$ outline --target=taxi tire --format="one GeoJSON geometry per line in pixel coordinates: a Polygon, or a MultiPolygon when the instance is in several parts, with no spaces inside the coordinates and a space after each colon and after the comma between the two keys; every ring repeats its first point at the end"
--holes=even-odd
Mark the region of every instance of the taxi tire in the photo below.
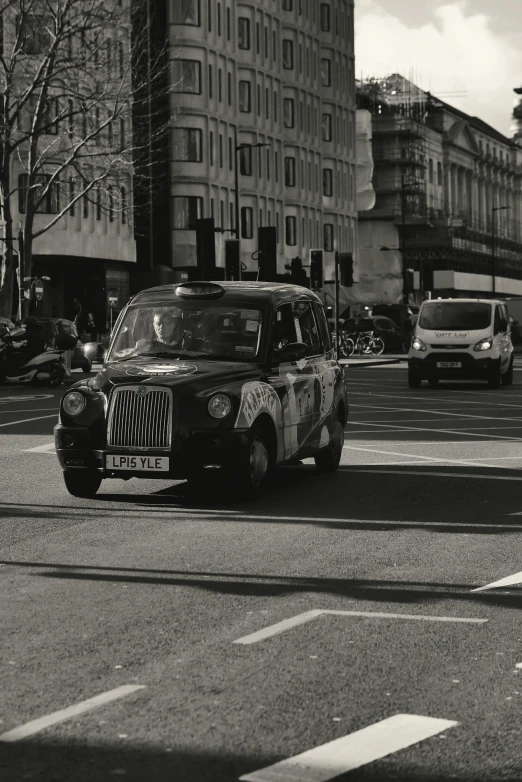
{"type": "Polygon", "coordinates": [[[341,420],[337,418],[334,423],[334,429],[330,443],[327,447],[318,452],[314,458],[315,464],[318,471],[322,473],[334,472],[338,469],[342,455],[344,443],[344,427],[341,420]]]}
{"type": "Polygon", "coordinates": [[[502,375],[501,380],[502,384],[508,386],[513,384],[514,363],[514,359],[512,355],[509,367],[506,373],[502,375]]]}
{"type": "Polygon", "coordinates": [[[89,499],[94,497],[100,487],[102,481],[102,477],[96,470],[90,470],[67,471],[63,473],[65,485],[68,491],[72,496],[89,499]]]}
{"type": "Polygon", "coordinates": [[[494,367],[489,374],[488,379],[488,385],[490,388],[497,389],[500,387],[502,380],[500,364],[500,359],[496,362],[494,367]]]}
{"type": "Polygon", "coordinates": [[[229,491],[242,498],[251,498],[261,493],[266,483],[266,479],[270,471],[271,465],[270,448],[268,439],[262,427],[255,426],[249,433],[247,446],[243,455],[236,463],[235,467],[228,476],[227,482],[229,491]]]}

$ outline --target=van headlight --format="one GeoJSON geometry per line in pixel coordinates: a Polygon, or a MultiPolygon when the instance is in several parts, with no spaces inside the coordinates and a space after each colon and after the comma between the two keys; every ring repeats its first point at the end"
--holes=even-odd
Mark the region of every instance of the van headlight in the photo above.
{"type": "Polygon", "coordinates": [[[427,348],[425,344],[419,337],[415,337],[412,341],[412,342],[411,346],[413,350],[418,351],[424,352],[428,349],[427,348]]]}
{"type": "Polygon", "coordinates": [[[62,403],[63,411],[70,416],[75,416],[82,412],[86,404],[85,396],[79,392],[75,391],[72,391],[64,396],[62,403]]]}
{"type": "Polygon", "coordinates": [[[474,351],[485,351],[491,349],[493,343],[491,338],[485,338],[477,343],[474,347],[474,351]]]}

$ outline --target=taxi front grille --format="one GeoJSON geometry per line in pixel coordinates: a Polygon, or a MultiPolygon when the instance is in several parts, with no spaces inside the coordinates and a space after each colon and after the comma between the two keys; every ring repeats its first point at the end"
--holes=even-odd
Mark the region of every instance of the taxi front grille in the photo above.
{"type": "Polygon", "coordinates": [[[111,397],[108,420],[107,441],[108,448],[113,448],[133,450],[153,450],[157,451],[170,450],[172,435],[172,396],[170,390],[139,385],[115,388],[111,397]]]}

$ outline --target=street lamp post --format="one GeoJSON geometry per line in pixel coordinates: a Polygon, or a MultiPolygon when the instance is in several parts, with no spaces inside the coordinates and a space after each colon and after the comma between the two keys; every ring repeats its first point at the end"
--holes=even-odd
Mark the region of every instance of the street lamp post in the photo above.
{"type": "MultiPolygon", "coordinates": [[[[237,240],[240,241],[240,215],[239,192],[239,154],[242,149],[250,149],[271,146],[266,143],[261,143],[251,144],[247,143],[237,144],[237,128],[236,130],[235,159],[235,228],[233,232],[237,240]]],[[[241,275],[241,262],[240,264],[240,277],[241,275]]]]}
{"type": "Polygon", "coordinates": [[[496,251],[496,236],[495,213],[501,211],[507,210],[511,207],[507,206],[492,207],[492,251],[491,249],[492,257],[492,291],[494,295],[496,291],[496,259],[495,255],[496,251]]]}

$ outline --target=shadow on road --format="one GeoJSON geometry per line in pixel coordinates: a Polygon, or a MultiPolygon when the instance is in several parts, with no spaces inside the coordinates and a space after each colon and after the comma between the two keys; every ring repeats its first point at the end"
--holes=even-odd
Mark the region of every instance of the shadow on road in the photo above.
{"type": "Polygon", "coordinates": [[[522,472],[514,470],[453,466],[411,466],[377,467],[370,465],[341,468],[333,475],[321,475],[308,465],[277,470],[265,495],[255,501],[241,502],[219,494],[219,486],[196,495],[188,490],[186,483],[177,483],[149,494],[115,493],[99,493],[94,500],[72,500],[62,505],[0,503],[0,528],[3,519],[22,519],[49,518],[72,524],[102,518],[107,512],[115,523],[121,515],[134,524],[169,518],[173,523],[186,521],[192,513],[202,511],[197,522],[258,523],[277,525],[310,525],[328,529],[381,531],[410,529],[452,534],[501,535],[519,533],[522,526],[522,509],[521,488],[522,472]]]}
{"type": "MultiPolygon", "coordinates": [[[[51,782],[95,782],[122,779],[131,782],[209,782],[237,782],[241,775],[266,767],[284,759],[273,755],[241,754],[228,751],[217,752],[176,748],[173,739],[171,751],[167,752],[167,748],[141,747],[119,747],[81,744],[70,741],[64,744],[43,739],[27,741],[10,745],[0,745],[0,766],[3,782],[20,782],[24,780],[47,780],[51,782]]],[[[399,779],[395,776],[383,776],[383,764],[390,762],[385,760],[336,777],[336,782],[381,782],[385,779],[399,779]]],[[[447,782],[447,778],[427,770],[408,769],[402,761],[400,782],[447,782]]],[[[476,782],[484,778],[476,769],[477,773],[455,774],[450,778],[463,782],[476,782]]],[[[507,774],[501,776],[504,781],[518,779],[507,774]]],[[[495,782],[496,778],[488,775],[487,782],[495,782]]]]}
{"type": "Polygon", "coordinates": [[[253,597],[285,597],[289,595],[308,593],[387,603],[417,604],[455,600],[514,608],[522,608],[522,588],[510,587],[510,594],[504,594],[499,590],[476,593],[471,591],[477,584],[455,584],[429,581],[381,580],[276,575],[184,570],[174,570],[86,565],[71,563],[56,563],[1,560],[0,566],[32,570],[35,577],[75,581],[81,581],[185,587],[223,594],[253,597]]]}

